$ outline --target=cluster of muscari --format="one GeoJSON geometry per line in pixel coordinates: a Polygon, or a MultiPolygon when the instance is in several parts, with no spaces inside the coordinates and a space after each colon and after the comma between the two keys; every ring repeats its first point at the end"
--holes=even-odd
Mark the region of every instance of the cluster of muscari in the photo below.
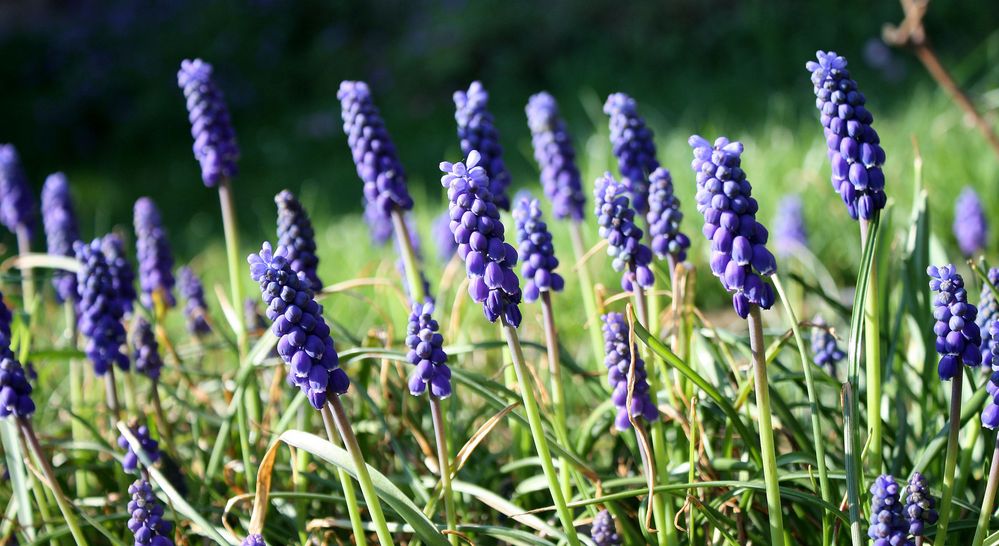
{"type": "Polygon", "coordinates": [[[639,288],[651,288],[654,283],[654,275],[649,266],[652,260],[652,252],[642,241],[645,232],[634,223],[635,212],[623,187],[607,172],[602,178],[597,180],[594,193],[595,197],[595,212],[600,236],[608,241],[608,253],[612,258],[612,266],[615,271],[622,272],[621,287],[628,292],[634,292],[639,288]]]}
{"type": "MultiPolygon", "coordinates": [[[[365,216],[372,228],[373,240],[382,240],[380,233],[391,233],[390,215],[393,209],[412,210],[413,201],[408,191],[405,172],[397,156],[396,150],[379,112],[373,101],[367,83],[343,80],[336,95],[341,104],[343,127],[358,175],[362,181],[365,201],[365,216]]],[[[387,241],[389,236],[385,235],[383,240],[387,241]]]]}
{"type": "Polygon", "coordinates": [[[899,497],[900,489],[894,478],[889,475],[878,476],[870,489],[872,499],[870,524],[868,530],[868,535],[872,540],[872,546],[911,546],[912,542],[908,538],[908,522],[903,515],[903,508],[899,497]]]}
{"type": "Polygon", "coordinates": [[[985,386],[989,396],[989,400],[982,414],[982,422],[985,427],[991,429],[995,429],[999,424],[999,320],[993,320],[986,331],[985,335],[989,340],[989,359],[992,364],[990,369],[991,374],[985,386]]]}
{"type": "Polygon", "coordinates": [[[291,267],[294,271],[303,273],[313,291],[320,291],[323,285],[317,274],[317,269],[319,261],[316,252],[315,234],[310,220],[304,208],[294,195],[289,190],[284,190],[275,196],[275,202],[277,206],[277,226],[278,246],[285,247],[291,267]]]}
{"type": "MultiPolygon", "coordinates": [[[[144,425],[138,426],[129,426],[130,433],[138,440],[142,452],[151,463],[155,463],[160,458],[160,454],[158,442],[151,437],[148,427],[144,425]]],[[[142,462],[129,441],[124,435],[120,435],[117,442],[120,447],[127,451],[122,460],[122,465],[125,472],[134,472],[142,462]]]]}
{"type": "Polygon", "coordinates": [[[803,214],[803,204],[800,195],[794,194],[783,197],[778,203],[776,216],[774,217],[773,230],[774,246],[777,254],[782,258],[786,258],[795,254],[808,247],[808,239],[803,214]]]}
{"type": "Polygon", "coordinates": [[[30,235],[33,231],[37,215],[35,199],[22,167],[19,156],[14,146],[10,144],[0,144],[0,222],[13,233],[23,228],[30,235]]]}
{"type": "Polygon", "coordinates": [[[926,478],[920,473],[916,471],[909,480],[904,493],[905,505],[903,509],[903,516],[909,523],[908,532],[914,537],[924,536],[926,526],[936,523],[939,514],[935,509],[935,499],[931,496],[926,478]]]}
{"type": "Polygon", "coordinates": [[[546,224],[542,218],[542,213],[538,200],[533,198],[529,194],[525,196],[518,196],[513,211],[513,216],[517,230],[518,252],[521,263],[521,274],[524,279],[523,296],[526,302],[535,302],[544,291],[561,291],[564,287],[564,280],[561,275],[555,272],[559,262],[555,255],[551,235],[546,224]]]}
{"type": "Polygon", "coordinates": [[[669,256],[679,263],[685,261],[690,243],[689,237],[680,231],[680,226],[683,216],[679,201],[676,197],[670,172],[662,167],[658,167],[649,176],[647,224],[651,241],[651,249],[661,260],[669,256]]]}
{"type": "MultiPolygon", "coordinates": [[[[48,176],[41,191],[41,205],[43,225],[47,243],[47,250],[50,255],[73,257],[73,244],[80,239],[77,220],[69,189],[68,181],[64,173],[55,173],[48,176]]],[[[58,302],[76,301],[75,279],[72,274],[64,271],[57,271],[53,277],[53,284],[58,302]]]]}
{"type": "Polygon", "coordinates": [[[116,233],[108,233],[101,240],[101,249],[104,254],[111,277],[112,292],[116,295],[125,315],[132,312],[137,295],[135,288],[135,276],[133,268],[127,257],[123,239],[116,233]]]}
{"type": "Polygon", "coordinates": [[[691,166],[696,175],[697,190],[696,197],[698,211],[704,216],[705,222],[702,232],[711,243],[712,254],[710,268],[726,290],[733,292],[733,305],[738,315],[745,319],[752,304],[768,310],[775,301],[774,290],[763,278],[776,273],[776,260],[766,246],[769,234],[766,228],[755,219],[759,203],[751,196],[752,188],[741,165],[742,144],[737,141],[732,142],[721,136],[712,144],[702,137],[695,135],[689,138],[694,157],[691,166]]]}
{"type": "Polygon", "coordinates": [[[991,286],[999,287],[999,267],[992,267],[987,274],[988,284],[984,283],[979,300],[977,317],[976,321],[983,336],[983,341],[980,348],[982,356],[982,364],[991,368],[999,363],[994,361],[993,354],[999,344],[999,340],[992,339],[985,335],[993,322],[999,321],[999,304],[992,290],[991,286]]]}
{"type": "Polygon", "coordinates": [[[178,278],[179,290],[185,301],[185,314],[188,331],[197,336],[204,336],[211,333],[211,328],[208,318],[208,313],[203,286],[191,267],[185,266],[178,269],[178,278]]]}
{"type": "Polygon", "coordinates": [[[969,258],[986,247],[988,238],[988,224],[983,206],[976,191],[969,187],[965,187],[955,201],[955,212],[953,226],[953,231],[959,247],[963,255],[969,258]]]}
{"type": "Polygon", "coordinates": [[[278,337],[277,352],[290,369],[287,377],[289,384],[296,386],[303,391],[314,408],[321,409],[325,403],[328,394],[343,394],[349,389],[349,380],[346,374],[339,366],[339,359],[330,334],[330,329],[322,315],[322,308],[316,301],[304,275],[298,274],[291,269],[284,247],[279,247],[275,253],[268,242],[264,242],[259,253],[248,256],[251,278],[259,283],[262,299],[267,306],[266,315],[273,322],[272,331],[278,337]]]}
{"type": "Polygon", "coordinates": [[[609,116],[610,138],[613,152],[617,159],[622,181],[630,196],[635,208],[639,213],[644,214],[648,211],[649,175],[660,166],[657,159],[653,133],[642,117],[638,115],[636,100],[623,93],[614,93],[608,96],[603,108],[604,113],[609,116]]]}
{"type": "Polygon", "coordinates": [[[453,95],[458,136],[462,153],[467,157],[474,150],[481,155],[480,165],[485,169],[489,180],[493,203],[502,210],[510,210],[511,202],[507,192],[511,182],[511,177],[504,163],[503,153],[493,116],[488,109],[489,94],[480,81],[473,81],[466,91],[456,91],[453,95]]]}
{"type": "Polygon", "coordinates": [[[811,334],[811,345],[813,356],[813,362],[818,366],[827,369],[831,375],[835,376],[836,365],[848,356],[840,347],[837,338],[826,324],[825,320],[818,316],[812,321],[813,327],[811,334]]]}
{"type": "Polygon", "coordinates": [[[982,357],[980,350],[982,344],[981,331],[976,323],[977,309],[968,302],[963,278],[957,273],[953,264],[939,267],[930,265],[927,269],[930,289],[937,293],[933,303],[933,315],[936,320],[934,331],[936,338],[936,350],[941,356],[938,367],[938,374],[942,380],[950,380],[961,371],[961,363],[974,367],[981,364],[982,357]]]}
{"type": "Polygon", "coordinates": [[[434,220],[431,227],[431,235],[436,245],[440,262],[446,264],[454,255],[457,251],[458,246],[451,231],[450,224],[451,220],[449,211],[445,211],[434,220]]]}
{"type": "Polygon", "coordinates": [[[156,497],[149,482],[144,478],[138,478],[129,488],[131,499],[127,506],[130,517],[127,523],[128,528],[133,532],[136,546],[173,546],[173,542],[169,536],[173,525],[164,519],[164,509],[156,497]]]}
{"type": "Polygon", "coordinates": [[[525,109],[530,130],[535,158],[541,170],[541,183],[546,196],[552,204],[552,212],[555,218],[560,220],[569,218],[580,222],[584,216],[585,198],[580,173],[576,164],[576,153],[565,123],[559,114],[558,106],[553,96],[545,91],[531,96],[525,109]]]}
{"type": "Polygon", "coordinates": [[[143,305],[151,309],[154,303],[154,294],[159,294],[162,299],[162,304],[169,308],[173,307],[176,303],[173,293],[175,281],[173,274],[174,261],[160,213],[151,199],[147,197],[141,197],[134,204],[134,227],[136,235],[136,255],[139,267],[139,283],[142,291],[141,298],[143,305]]]}
{"type": "Polygon", "coordinates": [[[78,314],[80,332],[87,338],[85,352],[94,365],[95,374],[99,376],[105,374],[113,364],[124,370],[129,370],[129,359],[123,350],[126,342],[126,332],[121,322],[125,311],[120,293],[116,290],[110,267],[101,246],[101,240],[97,239],[89,243],[77,242],[74,246],[76,257],[81,266],[77,274],[78,314]]]}
{"type": "Polygon", "coordinates": [[[594,517],[590,532],[590,537],[597,546],[619,546],[622,542],[621,538],[617,531],[613,518],[608,510],[603,509],[594,517]]]}
{"type": "Polygon", "coordinates": [[[136,320],[133,333],[133,354],[136,371],[145,375],[154,381],[158,380],[164,363],[159,353],[159,347],[151,323],[140,315],[136,320]]]}
{"type": "Polygon", "coordinates": [[[658,411],[652,401],[644,362],[637,352],[637,345],[630,345],[628,324],[620,313],[608,313],[602,317],[603,323],[602,328],[605,345],[605,366],[608,372],[608,382],[613,392],[612,399],[617,408],[615,423],[618,430],[626,430],[632,427],[631,417],[637,418],[641,417],[650,422],[654,422],[658,417],[658,411]],[[627,401],[629,385],[629,373],[632,363],[634,357],[634,385],[629,416],[627,401]]]}
{"type": "Polygon", "coordinates": [[[178,84],[186,98],[192,136],[194,140],[193,148],[194,156],[200,165],[204,184],[208,187],[218,186],[222,181],[233,178],[238,173],[237,164],[239,151],[234,130],[224,96],[212,77],[213,69],[210,64],[199,59],[182,61],[178,76],[178,84]]]}
{"type": "Polygon", "coordinates": [[[441,179],[442,186],[446,188],[449,200],[450,227],[454,240],[458,244],[457,253],[465,263],[469,281],[468,292],[473,301],[483,304],[484,315],[493,323],[501,317],[514,327],[519,327],[522,317],[519,306],[522,296],[518,278],[513,269],[518,259],[517,251],[504,238],[504,227],[500,219],[499,209],[493,200],[489,177],[480,163],[481,155],[473,149],[464,163],[441,162],[440,169],[444,174],[441,179]]]}
{"type": "Polygon", "coordinates": [[[880,145],[880,138],[872,126],[873,116],[865,106],[865,96],[857,89],[857,85],[848,72],[846,59],[833,52],[817,51],[817,62],[809,61],[805,67],[810,71],[820,117],[824,130],[832,172],[832,184],[846,205],[850,216],[855,219],[869,220],[886,205],[885,178],[882,169],[885,158],[885,151],[880,145]]]}
{"type": "Polygon", "coordinates": [[[414,303],[407,327],[405,343],[408,348],[407,360],[416,367],[409,380],[409,392],[415,396],[424,395],[429,384],[431,396],[438,398],[447,398],[452,392],[450,369],[447,365],[447,355],[443,349],[443,337],[439,332],[439,324],[432,316],[434,309],[434,303],[414,303]]]}
{"type": "Polygon", "coordinates": [[[10,346],[12,338],[11,331],[12,314],[4,302],[2,293],[0,293],[0,418],[5,418],[11,415],[21,418],[31,417],[35,410],[35,405],[31,397],[32,389],[24,370],[11,350],[10,346]]]}
{"type": "Polygon", "coordinates": [[[242,541],[240,546],[266,546],[263,536],[260,534],[250,534],[242,541]]]}

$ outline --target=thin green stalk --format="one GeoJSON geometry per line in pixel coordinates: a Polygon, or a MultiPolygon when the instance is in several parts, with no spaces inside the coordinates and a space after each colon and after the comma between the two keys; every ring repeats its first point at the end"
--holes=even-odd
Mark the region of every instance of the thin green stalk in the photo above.
{"type": "Polygon", "coordinates": [[[165,445],[166,449],[171,450],[175,449],[171,428],[163,410],[158,388],[158,380],[153,380],[150,387],[150,397],[153,405],[155,418],[161,441],[165,445]]]}
{"type": "Polygon", "coordinates": [[[18,417],[18,423],[25,442],[33,454],[46,480],[48,486],[55,498],[57,504],[65,522],[78,546],[87,546],[87,541],[78,522],[72,506],[65,497],[57,480],[54,472],[40,445],[30,422],[26,418],[18,417]]]}
{"type": "MultiPolygon", "coordinates": [[[[30,312],[33,308],[35,297],[35,290],[34,277],[32,268],[21,268],[21,281],[22,287],[23,307],[26,312],[30,312]]],[[[31,252],[30,245],[30,233],[27,226],[23,225],[18,225],[16,229],[16,236],[19,255],[23,256],[31,252]]]]}
{"type": "Polygon", "coordinates": [[[106,402],[108,408],[111,414],[112,421],[111,424],[113,429],[121,419],[121,414],[115,377],[115,369],[113,364],[108,369],[104,376],[105,378],[106,402]]]}
{"type": "Polygon", "coordinates": [[[996,492],[999,487],[999,436],[997,436],[995,449],[992,457],[990,470],[986,488],[982,501],[981,510],[973,541],[972,546],[982,546],[989,529],[989,524],[993,513],[995,496],[996,492]]]}
{"type": "Polygon", "coordinates": [[[381,505],[369,473],[360,448],[342,404],[337,395],[331,395],[328,399],[328,403],[323,411],[331,413],[331,417],[352,460],[356,469],[357,477],[359,483],[381,546],[388,546],[394,543],[382,510],[381,505]]]}
{"type": "MultiPolygon", "coordinates": [[[[557,331],[554,318],[550,291],[546,290],[541,292],[543,322],[544,326],[550,379],[553,411],[556,437],[567,449],[571,449],[567,425],[565,394],[561,370],[557,331]]],[[[572,491],[570,477],[570,464],[564,460],[560,460],[559,479],[563,494],[566,498],[572,498],[572,491]]]]}
{"type": "MultiPolygon", "coordinates": [[[[812,371],[812,364],[808,361],[804,342],[796,316],[779,277],[774,274],[771,278],[784,306],[786,312],[791,323],[791,328],[796,342],[805,379],[812,427],[812,431],[822,499],[830,504],[834,503],[825,460],[825,445],[822,433],[819,410],[818,397],[815,387],[812,371]]],[[[823,512],[823,545],[829,545],[831,538],[831,519],[829,514],[823,512]]]]}
{"type": "Polygon", "coordinates": [[[764,463],[764,477],[768,507],[771,539],[771,544],[778,545],[784,543],[784,532],[777,469],[775,447],[769,395],[769,390],[762,322],[759,307],[751,304],[748,319],[750,345],[754,363],[754,372],[761,451],[764,463]]]}
{"type": "MultiPolygon", "coordinates": [[[[351,526],[357,546],[364,546],[367,544],[366,533],[364,527],[364,523],[361,517],[361,511],[358,501],[352,478],[346,470],[338,467],[337,472],[338,478],[341,484],[346,502],[351,526]]],[[[332,414],[325,408],[321,412],[327,437],[331,444],[336,445],[336,425],[334,424],[332,414]]]]}
{"type": "MultiPolygon", "coordinates": [[[[83,419],[84,401],[84,364],[76,359],[69,359],[68,370],[70,382],[70,407],[73,414],[83,419]]],[[[73,301],[66,301],[63,306],[68,336],[68,346],[72,349],[76,349],[78,345],[77,317],[73,301]]],[[[79,464],[74,472],[77,497],[82,498],[88,496],[88,488],[85,470],[79,464]]],[[[71,422],[71,438],[75,443],[82,442],[87,434],[86,429],[80,420],[73,418],[71,422]]],[[[75,451],[76,457],[82,456],[83,451],[75,451]]]]}
{"type": "Polygon", "coordinates": [[[128,414],[133,415],[137,414],[137,404],[132,371],[127,371],[122,374],[124,387],[125,401],[125,406],[128,414]]]}
{"type": "Polygon", "coordinates": [[[568,542],[572,546],[579,546],[580,543],[575,528],[573,518],[560,488],[540,415],[516,328],[507,323],[505,318],[501,318],[503,332],[510,350],[532,436],[560,520],[568,542]]]}
{"type": "Polygon", "coordinates": [[[943,481],[943,488],[940,507],[939,519],[936,536],[935,546],[945,546],[947,539],[947,532],[952,510],[952,499],[955,473],[959,447],[959,440],[962,399],[963,373],[957,373],[952,380],[952,388],[949,420],[951,425],[949,430],[943,481]]]}
{"type": "Polygon", "coordinates": [[[435,435],[438,458],[438,464],[441,477],[444,498],[445,512],[449,534],[449,539],[452,546],[459,546],[459,536],[457,532],[457,516],[452,488],[451,472],[452,472],[446,432],[446,414],[442,411],[440,399],[430,395],[428,389],[428,395],[430,402],[432,419],[435,435]]]}
{"type": "Polygon", "coordinates": [[[419,265],[413,246],[412,240],[405,222],[402,213],[398,208],[394,208],[391,213],[391,217],[403,262],[405,272],[410,291],[411,298],[413,302],[423,302],[426,298],[424,287],[421,279],[419,265]]]}
{"type": "Polygon", "coordinates": [[[588,326],[587,330],[589,334],[595,365],[599,366],[604,349],[600,323],[599,311],[597,307],[593,289],[594,285],[589,270],[588,264],[580,262],[586,253],[586,248],[582,234],[581,221],[571,221],[568,226],[575,259],[577,264],[576,272],[579,279],[581,293],[588,326]]]}
{"type": "MultiPolygon", "coordinates": [[[[883,453],[881,403],[881,392],[880,317],[877,268],[877,254],[872,261],[869,275],[864,314],[865,331],[864,335],[866,362],[868,426],[870,467],[876,475],[882,473],[883,453]]],[[[860,224],[862,246],[866,241],[870,227],[868,222],[862,220],[860,224]]]]}
{"type": "Polygon", "coordinates": [[[842,403],[844,418],[844,456],[846,469],[847,494],[850,526],[851,542],[852,546],[862,546],[860,494],[861,488],[860,483],[863,479],[863,474],[859,464],[859,458],[856,452],[857,435],[852,432],[856,425],[855,398],[851,383],[843,383],[842,392],[842,403]]]}

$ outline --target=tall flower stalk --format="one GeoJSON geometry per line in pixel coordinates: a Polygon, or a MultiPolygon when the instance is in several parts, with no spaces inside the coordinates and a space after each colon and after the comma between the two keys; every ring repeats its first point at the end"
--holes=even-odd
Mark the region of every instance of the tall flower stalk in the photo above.
{"type": "Polygon", "coordinates": [[[480,154],[481,166],[485,169],[490,181],[490,189],[495,205],[502,210],[511,210],[511,200],[507,191],[512,179],[504,162],[503,151],[492,113],[488,110],[489,94],[480,81],[473,81],[466,91],[456,91],[453,96],[459,142],[462,153],[466,156],[474,150],[480,154]]]}

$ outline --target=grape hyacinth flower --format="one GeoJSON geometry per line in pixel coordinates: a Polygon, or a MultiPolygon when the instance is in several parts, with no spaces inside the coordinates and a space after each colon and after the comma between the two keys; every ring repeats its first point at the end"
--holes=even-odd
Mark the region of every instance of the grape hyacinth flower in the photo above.
{"type": "Polygon", "coordinates": [[[988,225],[984,209],[977,193],[970,187],[965,187],[959,195],[955,203],[955,213],[953,225],[953,231],[959,247],[964,257],[970,257],[986,248],[988,237],[988,225]]]}
{"type": "Polygon", "coordinates": [[[576,164],[576,153],[565,123],[559,114],[558,106],[553,96],[546,92],[541,92],[531,96],[525,109],[530,130],[535,158],[541,170],[541,181],[545,195],[552,204],[552,213],[555,218],[561,220],[569,218],[579,222],[584,218],[585,195],[583,191],[580,173],[576,164]]]}
{"type": "Polygon", "coordinates": [[[76,258],[82,265],[77,274],[77,291],[79,299],[79,327],[81,332],[87,339],[85,352],[94,365],[95,374],[102,377],[113,364],[124,370],[129,370],[129,360],[123,349],[126,342],[126,333],[122,321],[124,310],[121,294],[116,290],[110,267],[101,246],[101,239],[96,239],[89,244],[78,242],[74,245],[76,258]]]}
{"type": "Polygon", "coordinates": [[[158,380],[164,363],[159,353],[159,346],[154,333],[152,325],[144,317],[140,316],[136,320],[133,335],[133,353],[136,371],[145,375],[154,381],[158,380]]]}
{"type": "Polygon", "coordinates": [[[632,427],[631,417],[637,418],[641,417],[650,422],[655,421],[658,417],[658,411],[651,399],[644,361],[639,357],[637,344],[629,346],[629,329],[624,317],[621,313],[609,313],[602,316],[603,324],[602,328],[605,342],[605,357],[604,364],[608,371],[608,382],[613,392],[612,399],[617,408],[615,423],[616,428],[623,431],[632,427]],[[634,358],[635,378],[629,417],[627,404],[629,376],[632,358],[634,358]]]}
{"type": "Polygon", "coordinates": [[[12,144],[0,144],[0,222],[12,233],[22,230],[30,237],[34,229],[37,215],[36,204],[33,193],[22,167],[19,155],[12,144]]]}
{"type": "Polygon", "coordinates": [[[980,352],[982,342],[980,328],[975,322],[977,315],[977,309],[967,301],[967,293],[963,279],[956,271],[953,265],[940,266],[928,266],[927,271],[930,278],[929,284],[932,291],[937,292],[934,302],[933,314],[935,319],[936,348],[941,357],[938,367],[938,374],[942,380],[950,380],[961,371],[961,363],[974,367],[980,365],[982,356],[980,352]]]}
{"type": "Polygon", "coordinates": [[[803,204],[800,195],[794,194],[786,196],[779,201],[773,224],[774,228],[774,242],[777,255],[783,258],[787,258],[808,247],[808,239],[802,210],[803,204]]]}
{"type": "Polygon", "coordinates": [[[840,195],[853,219],[869,220],[886,205],[887,199],[885,192],[885,179],[882,169],[885,158],[885,151],[880,145],[880,138],[872,126],[873,116],[865,106],[866,98],[857,88],[856,82],[850,78],[846,59],[833,52],[820,51],[816,53],[817,61],[806,62],[806,68],[810,72],[816,98],[816,106],[820,113],[832,168],[832,185],[840,195]]]}
{"type": "Polygon", "coordinates": [[[162,298],[162,304],[169,308],[173,307],[176,303],[173,293],[175,281],[172,272],[174,261],[159,210],[149,197],[141,197],[134,204],[134,227],[136,235],[136,252],[138,261],[142,303],[148,308],[152,309],[154,304],[154,294],[159,294],[162,298]]]}
{"type": "Polygon", "coordinates": [[[117,296],[124,313],[128,315],[132,312],[137,295],[135,288],[135,276],[132,266],[125,253],[124,242],[118,234],[110,233],[101,238],[101,248],[105,256],[111,277],[113,291],[117,296]]]}
{"type": "Polygon", "coordinates": [[[625,93],[614,93],[608,96],[603,108],[604,113],[609,116],[610,138],[613,152],[617,159],[622,181],[637,211],[645,215],[648,211],[649,183],[648,176],[660,166],[657,159],[653,133],[642,117],[638,115],[636,101],[625,93]]]}
{"type": "MultiPolygon", "coordinates": [[[[988,284],[983,283],[983,286],[978,305],[978,314],[976,322],[979,326],[980,331],[983,335],[983,341],[981,346],[982,362],[983,366],[992,367],[999,363],[993,361],[993,349],[999,344],[999,340],[992,339],[986,335],[993,322],[999,321],[999,304],[994,293],[988,284]]],[[[988,272],[987,276],[989,283],[993,286],[999,287],[999,267],[992,267],[988,272]]]]}
{"type": "MultiPolygon", "coordinates": [[[[69,189],[68,181],[64,173],[55,173],[48,176],[42,188],[41,197],[42,218],[47,242],[47,252],[52,255],[74,257],[73,244],[80,239],[77,220],[69,189]]],[[[52,277],[57,301],[61,303],[66,301],[75,302],[76,298],[75,279],[71,273],[57,270],[52,277]]]]}
{"type": "Polygon", "coordinates": [[[649,266],[652,259],[652,252],[642,241],[644,233],[634,222],[636,211],[631,206],[623,185],[614,180],[607,172],[602,178],[597,180],[595,188],[595,212],[599,228],[598,232],[608,243],[607,253],[613,258],[612,266],[615,271],[623,272],[621,283],[622,289],[628,292],[634,292],[639,288],[651,288],[654,283],[654,275],[649,266]]]}
{"type": "Polygon", "coordinates": [[[240,546],[266,546],[263,536],[260,534],[250,534],[242,541],[240,546]]]}
{"type": "Polygon", "coordinates": [[[213,69],[212,65],[200,59],[182,61],[178,76],[178,84],[186,98],[192,136],[194,140],[193,153],[201,168],[203,181],[206,187],[216,187],[224,180],[232,179],[238,173],[237,162],[240,154],[229,112],[222,92],[213,79],[213,69]]]}
{"type": "Polygon", "coordinates": [[[926,479],[921,473],[915,472],[909,480],[904,493],[905,505],[903,511],[903,516],[908,522],[908,533],[915,537],[923,536],[927,525],[936,523],[938,516],[935,506],[935,499],[931,496],[926,479]]]}
{"type": "Polygon", "coordinates": [[[478,152],[481,157],[480,164],[485,171],[490,183],[489,189],[492,195],[492,201],[498,209],[509,210],[511,203],[507,191],[511,181],[511,177],[505,165],[502,148],[492,114],[488,110],[489,95],[480,81],[473,81],[466,91],[457,91],[452,95],[456,109],[455,116],[462,155],[469,156],[473,150],[478,152]]]}
{"type": "Polygon", "coordinates": [[[814,326],[811,335],[811,339],[813,358],[813,362],[818,366],[827,369],[831,375],[835,376],[836,365],[846,358],[846,354],[840,347],[837,338],[827,326],[825,320],[818,316],[812,322],[814,326]]]}
{"type": "Polygon", "coordinates": [[[435,241],[440,262],[444,264],[448,263],[457,251],[458,246],[450,229],[450,213],[446,210],[434,220],[431,227],[432,239],[435,241]]]}
{"type": "Polygon", "coordinates": [[[376,205],[369,203],[365,203],[363,215],[364,220],[368,226],[371,240],[376,246],[383,246],[392,238],[393,230],[394,229],[390,218],[385,216],[376,205]]]}
{"type": "Polygon", "coordinates": [[[990,371],[990,377],[985,386],[989,396],[989,400],[982,414],[982,422],[984,427],[994,430],[999,424],[999,320],[993,320],[986,331],[986,336],[989,340],[989,359],[992,363],[990,371]]]}
{"type": "Polygon", "coordinates": [[[480,163],[481,155],[473,149],[464,163],[441,162],[440,169],[444,174],[441,179],[442,186],[446,188],[450,202],[449,209],[451,221],[449,225],[458,248],[457,253],[465,263],[469,281],[468,292],[473,301],[483,304],[484,315],[491,323],[502,317],[513,327],[519,327],[522,317],[518,304],[522,301],[519,279],[513,270],[518,258],[517,251],[504,239],[504,227],[500,219],[499,210],[493,200],[489,175],[480,163]]]}
{"type": "Polygon", "coordinates": [[[0,356],[11,353],[12,333],[11,327],[13,316],[10,310],[5,303],[2,292],[0,292],[0,356]]]}
{"type": "MultiPolygon", "coordinates": [[[[150,432],[147,426],[143,425],[139,426],[130,426],[129,429],[133,435],[139,442],[143,453],[150,462],[154,463],[160,458],[160,454],[158,442],[151,437],[150,432]]],[[[124,471],[130,473],[135,472],[141,462],[137,453],[133,450],[132,446],[124,435],[120,435],[117,441],[119,446],[127,451],[123,458],[122,463],[124,471]]]]}
{"type": "Polygon", "coordinates": [[[609,511],[604,508],[594,517],[590,533],[591,538],[597,546],[618,546],[623,543],[618,533],[613,519],[609,511]]]}
{"type": "Polygon", "coordinates": [[[452,391],[451,380],[451,372],[447,364],[447,355],[443,350],[443,337],[439,332],[439,324],[432,316],[434,309],[434,303],[414,303],[407,327],[406,345],[409,349],[406,359],[416,367],[409,380],[409,391],[414,396],[423,396],[429,384],[431,396],[444,399],[450,396],[452,391]]]}
{"type": "Polygon", "coordinates": [[[742,143],[721,136],[712,144],[697,134],[688,139],[695,155],[691,165],[696,175],[697,189],[697,209],[704,216],[705,222],[702,232],[711,243],[712,256],[710,266],[713,274],[720,279],[725,289],[733,293],[733,305],[738,315],[744,319],[748,316],[751,304],[765,309],[770,309],[775,301],[774,290],[763,278],[776,273],[776,261],[766,246],[769,234],[766,228],[755,219],[759,203],[751,196],[752,188],[741,165],[742,143]]]}
{"type": "Polygon", "coordinates": [[[682,263],[686,258],[686,254],[690,244],[688,236],[680,231],[680,223],[683,217],[679,201],[676,197],[670,172],[666,168],[658,167],[649,175],[648,210],[646,217],[651,243],[651,249],[661,260],[671,256],[675,263],[682,263]]]}
{"type": "Polygon", "coordinates": [[[30,417],[35,412],[35,405],[31,397],[32,389],[24,370],[11,349],[10,345],[12,340],[11,329],[12,314],[4,302],[2,293],[0,293],[0,418],[5,418],[11,415],[24,418],[30,417]]]}
{"type": "Polygon", "coordinates": [[[893,477],[889,475],[880,475],[875,481],[870,490],[872,498],[870,525],[868,529],[868,535],[872,540],[872,546],[908,546],[912,544],[908,537],[908,523],[903,516],[901,503],[899,499],[900,488],[893,477]]]}
{"type": "Polygon", "coordinates": [[[188,331],[197,336],[204,336],[210,334],[212,330],[208,318],[208,312],[204,294],[203,285],[190,266],[183,266],[178,271],[178,277],[180,293],[185,300],[185,314],[188,331]]]}
{"type": "Polygon", "coordinates": [[[323,286],[317,274],[319,260],[316,254],[315,234],[309,217],[304,208],[295,196],[289,190],[284,190],[275,196],[275,202],[277,206],[277,227],[278,245],[286,248],[292,270],[296,272],[300,271],[304,273],[311,289],[316,292],[320,291],[323,286]]]}
{"type": "Polygon", "coordinates": [[[560,263],[555,256],[551,235],[546,224],[543,220],[539,202],[529,195],[517,197],[513,212],[513,216],[517,227],[518,253],[521,263],[521,274],[524,278],[523,297],[526,302],[535,302],[544,291],[561,291],[564,287],[564,279],[554,271],[560,263]]]}
{"type": "Polygon", "coordinates": [[[287,381],[303,391],[315,409],[320,410],[326,402],[327,394],[343,394],[349,389],[349,380],[346,374],[339,366],[339,359],[330,333],[330,329],[322,315],[322,308],[316,301],[304,274],[298,274],[292,271],[285,247],[279,247],[276,252],[272,251],[270,243],[264,242],[259,253],[251,254],[248,259],[252,279],[259,283],[262,299],[267,306],[266,315],[273,322],[272,330],[278,338],[277,350],[283,361],[290,367],[287,381]]]}
{"type": "Polygon", "coordinates": [[[131,516],[127,523],[128,529],[134,533],[136,545],[161,546],[174,546],[170,536],[172,525],[164,519],[164,509],[156,497],[149,482],[144,478],[139,478],[128,487],[132,498],[128,504],[128,511],[131,516]]]}

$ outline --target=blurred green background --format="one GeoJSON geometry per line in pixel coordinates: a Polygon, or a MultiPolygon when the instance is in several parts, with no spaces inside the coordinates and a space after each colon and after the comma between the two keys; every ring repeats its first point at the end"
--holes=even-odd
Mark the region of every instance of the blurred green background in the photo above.
{"type": "MultiPolygon", "coordinates": [[[[246,252],[273,234],[273,195],[285,187],[299,193],[313,214],[327,283],[346,279],[375,256],[392,257],[389,248],[380,254],[357,251],[366,234],[360,221],[361,191],[341,129],[336,90],[341,79],[368,80],[409,173],[422,235],[429,236],[429,219],[446,208],[437,173],[438,161],[459,158],[451,94],[478,78],[487,86],[515,184],[540,193],[523,108],[529,95],[543,89],[555,94],[572,129],[587,182],[615,164],[610,156],[602,99],[615,90],[631,94],[656,132],[662,162],[672,170],[695,244],[694,261],[703,262],[686,137],[695,131],[710,138],[722,134],[746,142],[745,165],[761,203],[761,217],[769,221],[780,194],[803,193],[813,248],[838,278],[849,277],[859,251],[852,224],[829,184],[823,138],[805,65],[820,47],[844,54],[867,97],[888,154],[886,169],[895,220],[907,218],[912,196],[912,137],[922,148],[936,234],[947,248],[954,248],[950,230],[953,199],[962,185],[976,186],[995,218],[996,157],[908,51],[887,49],[879,40],[882,24],[901,20],[902,10],[896,1],[693,1],[629,3],[609,0],[532,2],[402,1],[330,2],[325,1],[8,1],[0,4],[0,141],[16,144],[36,189],[50,171],[63,170],[71,177],[86,238],[131,221],[131,205],[139,195],[152,195],[164,212],[179,260],[221,260],[217,196],[201,184],[176,73],[181,58],[201,57],[213,64],[231,108],[242,151],[241,174],[234,182],[246,252]]],[[[932,3],[925,24],[941,58],[984,111],[999,105],[999,4],[975,0],[932,3]]]]}

